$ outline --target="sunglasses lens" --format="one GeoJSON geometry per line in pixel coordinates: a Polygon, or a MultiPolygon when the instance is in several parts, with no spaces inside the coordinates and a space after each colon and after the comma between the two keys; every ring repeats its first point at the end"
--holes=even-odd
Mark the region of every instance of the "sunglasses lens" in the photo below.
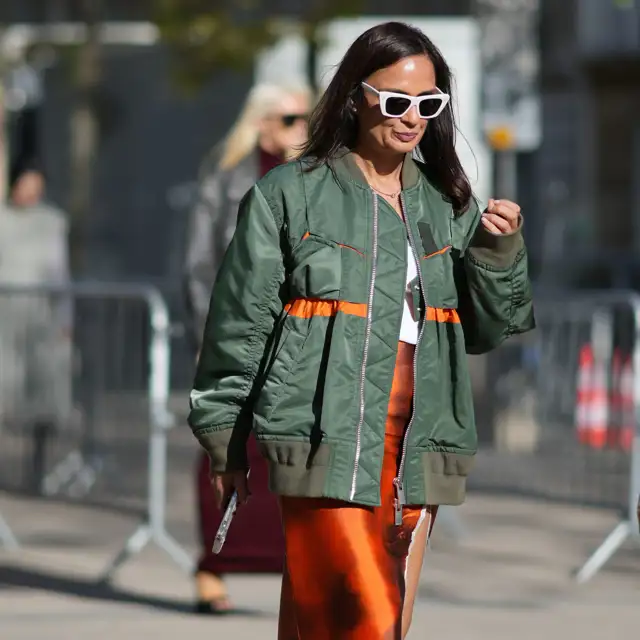
{"type": "Polygon", "coordinates": [[[410,106],[411,102],[409,99],[405,98],[392,96],[386,99],[386,109],[387,113],[391,116],[400,116],[404,114],[410,106]]]}
{"type": "Polygon", "coordinates": [[[428,118],[432,117],[437,113],[441,106],[442,102],[442,98],[431,98],[433,99],[424,100],[420,103],[419,108],[420,115],[424,118],[428,118]]]}
{"type": "Polygon", "coordinates": [[[282,121],[283,125],[287,128],[291,127],[299,121],[307,121],[307,116],[303,114],[289,114],[282,116],[282,121]]]}

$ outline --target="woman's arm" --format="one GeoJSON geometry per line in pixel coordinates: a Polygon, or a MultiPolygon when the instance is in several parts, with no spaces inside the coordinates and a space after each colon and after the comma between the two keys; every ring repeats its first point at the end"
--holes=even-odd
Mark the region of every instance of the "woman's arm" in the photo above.
{"type": "Polygon", "coordinates": [[[191,212],[188,229],[184,276],[185,296],[194,338],[199,344],[203,333],[212,289],[215,280],[217,267],[221,259],[216,242],[216,227],[222,203],[222,175],[217,171],[204,176],[198,187],[198,196],[196,204],[191,212]]]}
{"type": "Polygon", "coordinates": [[[459,301],[459,313],[464,331],[467,352],[471,354],[485,353],[499,346],[507,337],[535,329],[531,287],[528,275],[527,254],[522,235],[522,218],[518,216],[517,227],[508,233],[492,233],[486,227],[495,228],[490,222],[482,223],[482,213],[474,201],[471,209],[461,217],[468,226],[458,249],[455,270],[459,301]]]}
{"type": "Polygon", "coordinates": [[[280,213],[273,210],[258,186],[254,186],[241,202],[235,235],[224,258],[212,293],[194,385],[190,398],[189,424],[200,443],[209,453],[213,473],[224,473],[246,469],[246,438],[252,427],[252,392],[269,337],[283,308],[280,291],[285,275],[280,239],[282,221],[280,213]]]}

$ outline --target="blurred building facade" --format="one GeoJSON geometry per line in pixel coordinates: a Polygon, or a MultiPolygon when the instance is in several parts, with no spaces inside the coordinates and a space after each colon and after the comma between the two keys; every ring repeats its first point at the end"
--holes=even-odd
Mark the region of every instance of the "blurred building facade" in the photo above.
{"type": "Polygon", "coordinates": [[[537,160],[537,174],[533,181],[538,195],[537,210],[536,258],[541,262],[544,280],[589,287],[624,286],[640,287],[640,270],[634,257],[640,247],[640,46],[640,3],[633,0],[545,0],[542,5],[541,38],[545,138],[537,160]]]}

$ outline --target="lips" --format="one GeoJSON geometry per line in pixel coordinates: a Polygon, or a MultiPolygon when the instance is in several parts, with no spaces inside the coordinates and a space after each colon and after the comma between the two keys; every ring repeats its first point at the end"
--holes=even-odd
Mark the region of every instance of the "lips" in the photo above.
{"type": "Polygon", "coordinates": [[[405,143],[413,142],[412,141],[416,138],[418,134],[417,133],[413,133],[405,132],[406,133],[399,132],[395,132],[394,130],[393,134],[396,138],[405,143]]]}

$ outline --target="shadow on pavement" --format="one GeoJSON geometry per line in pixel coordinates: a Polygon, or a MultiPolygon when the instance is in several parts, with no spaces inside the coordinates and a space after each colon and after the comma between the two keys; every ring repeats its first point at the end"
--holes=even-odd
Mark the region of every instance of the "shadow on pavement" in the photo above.
{"type": "Polygon", "coordinates": [[[418,590],[418,598],[423,601],[447,606],[470,609],[492,609],[505,611],[510,610],[524,611],[529,610],[545,610],[554,603],[558,602],[562,596],[561,592],[555,592],[544,590],[537,593],[532,593],[521,597],[481,598],[466,597],[439,589],[427,586],[420,586],[418,590]]]}
{"type": "MultiPolygon", "coordinates": [[[[196,615],[193,610],[193,605],[189,602],[142,594],[127,591],[105,582],[98,582],[78,577],[62,576],[32,569],[26,569],[15,567],[0,567],[0,590],[13,589],[33,589],[91,600],[105,601],[152,608],[172,613],[196,615]]],[[[270,614],[262,611],[236,608],[224,617],[239,616],[259,618],[270,617],[270,614]]]]}

